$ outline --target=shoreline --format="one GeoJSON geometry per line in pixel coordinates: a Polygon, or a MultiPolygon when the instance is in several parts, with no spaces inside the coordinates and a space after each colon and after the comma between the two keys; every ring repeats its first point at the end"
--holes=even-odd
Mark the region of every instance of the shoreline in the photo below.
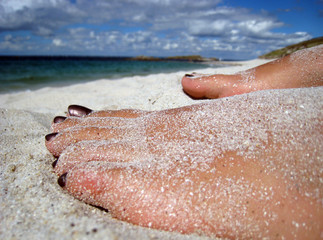
{"type": "Polygon", "coordinates": [[[77,83],[66,86],[48,86],[34,90],[28,90],[9,93],[0,93],[0,108],[9,108],[32,111],[43,113],[51,113],[56,114],[64,109],[71,104],[78,104],[87,106],[97,110],[106,109],[135,108],[146,110],[158,110],[182,106],[197,103],[197,100],[193,100],[183,93],[180,83],[181,79],[186,73],[193,72],[199,72],[207,74],[230,74],[241,71],[269,62],[272,60],[253,59],[255,60],[232,62],[225,62],[230,66],[212,68],[212,65],[208,68],[189,71],[182,71],[171,73],[160,73],[143,76],[137,75],[137,76],[112,79],[102,79],[86,82],[77,83]]]}
{"type": "Polygon", "coordinates": [[[117,79],[126,77],[143,76],[160,73],[174,73],[180,71],[188,71],[199,68],[203,69],[208,67],[207,65],[195,62],[171,61],[148,61],[132,60],[128,58],[114,58],[78,57],[67,57],[51,56],[34,57],[31,56],[27,57],[12,57],[7,59],[0,59],[0,90],[0,94],[17,92],[27,90],[36,90],[48,86],[57,86],[62,87],[80,83],[90,82],[99,79],[117,79]]]}
{"type": "MultiPolygon", "coordinates": [[[[103,79],[91,82],[56,88],[48,87],[33,91],[4,94],[0,94],[0,138],[1,146],[0,155],[1,159],[0,164],[1,171],[0,176],[0,221],[0,239],[121,239],[154,239],[205,240],[211,238],[194,235],[182,235],[178,233],[160,231],[141,227],[113,219],[109,213],[79,201],[63,191],[57,183],[57,177],[53,172],[51,164],[55,160],[46,149],[44,142],[44,136],[50,132],[50,125],[53,118],[58,115],[64,115],[68,105],[73,104],[80,104],[96,110],[131,108],[146,110],[159,110],[184,106],[209,100],[194,100],[183,93],[180,82],[182,77],[186,72],[178,72],[167,74],[156,74],[145,76],[128,77],[116,80],[103,79]]],[[[256,59],[239,63],[242,65],[219,68],[211,68],[196,70],[208,74],[220,73],[227,74],[245,70],[269,61],[256,59]]]]}

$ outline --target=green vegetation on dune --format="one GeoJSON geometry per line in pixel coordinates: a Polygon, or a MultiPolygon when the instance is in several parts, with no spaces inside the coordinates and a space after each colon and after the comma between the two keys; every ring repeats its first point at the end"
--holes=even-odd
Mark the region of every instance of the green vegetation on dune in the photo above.
{"type": "Polygon", "coordinates": [[[299,50],[307,48],[316,46],[322,44],[323,44],[323,37],[317,37],[319,38],[314,38],[310,40],[304,41],[296,44],[290,45],[286,47],[272,51],[273,52],[271,52],[258,57],[260,58],[263,59],[272,59],[279,58],[292,53],[299,50]]]}

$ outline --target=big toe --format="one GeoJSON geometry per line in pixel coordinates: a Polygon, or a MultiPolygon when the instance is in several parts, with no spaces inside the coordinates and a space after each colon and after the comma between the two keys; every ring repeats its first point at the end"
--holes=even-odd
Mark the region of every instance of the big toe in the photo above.
{"type": "Polygon", "coordinates": [[[187,183],[181,178],[175,180],[168,177],[162,178],[157,170],[147,169],[147,166],[131,165],[125,165],[119,166],[115,163],[99,162],[88,162],[71,169],[68,173],[63,175],[59,180],[60,185],[75,197],[87,203],[107,209],[113,217],[141,226],[171,231],[178,231],[184,233],[190,233],[195,232],[200,228],[203,221],[199,216],[199,214],[189,203],[190,196],[182,186],[187,183]]]}
{"type": "Polygon", "coordinates": [[[241,84],[239,83],[239,79],[237,75],[223,75],[221,74],[213,75],[188,74],[182,78],[182,86],[184,91],[189,95],[194,98],[207,98],[212,99],[226,97],[242,93],[241,84]]]}
{"type": "Polygon", "coordinates": [[[200,77],[196,77],[195,75],[186,74],[182,79],[182,85],[184,92],[194,98],[207,98],[208,92],[210,88],[210,83],[206,82],[204,78],[200,77]]]}

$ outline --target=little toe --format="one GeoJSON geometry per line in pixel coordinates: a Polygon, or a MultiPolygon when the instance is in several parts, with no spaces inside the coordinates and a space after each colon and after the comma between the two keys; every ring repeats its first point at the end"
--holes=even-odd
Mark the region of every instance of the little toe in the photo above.
{"type": "Polygon", "coordinates": [[[108,110],[98,111],[94,111],[87,115],[87,117],[112,117],[129,118],[135,118],[144,116],[150,113],[149,111],[145,111],[133,109],[124,109],[120,110],[108,110]]]}
{"type": "Polygon", "coordinates": [[[102,117],[88,117],[84,118],[74,117],[69,117],[63,120],[64,121],[59,121],[61,117],[56,117],[53,122],[51,128],[53,132],[60,132],[68,128],[85,126],[90,127],[121,127],[123,126],[133,124],[124,118],[102,117]]]}
{"type": "Polygon", "coordinates": [[[91,109],[78,105],[70,105],[68,108],[68,116],[81,117],[117,117],[130,118],[134,118],[142,116],[150,112],[145,111],[133,109],[111,110],[95,111],[91,109]]]}

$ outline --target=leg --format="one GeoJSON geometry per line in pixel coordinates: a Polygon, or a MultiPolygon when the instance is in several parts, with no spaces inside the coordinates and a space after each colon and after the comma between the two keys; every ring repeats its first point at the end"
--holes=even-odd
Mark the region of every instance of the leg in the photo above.
{"type": "Polygon", "coordinates": [[[303,87],[322,86],[323,84],[323,45],[320,46],[299,51],[290,55],[274,61],[243,72],[238,73],[234,75],[223,75],[203,76],[195,74],[185,76],[182,80],[182,85],[185,92],[195,98],[219,98],[261,90],[268,89],[297,88],[303,87]]]}
{"type": "MultiPolygon", "coordinates": [[[[87,125],[78,125],[82,121],[60,128],[59,133],[46,141],[47,148],[55,155],[60,156],[55,170],[60,177],[59,182],[69,193],[88,203],[107,208],[114,217],[143,226],[185,233],[197,233],[234,238],[245,238],[284,237],[288,239],[303,239],[318,238],[322,229],[322,184],[321,158],[322,126],[319,113],[322,106],[316,97],[319,91],[315,90],[301,92],[290,92],[280,95],[273,91],[264,98],[262,94],[244,95],[234,98],[215,101],[183,108],[148,113],[132,118],[106,117],[103,123],[95,117],[86,116],[87,125]]],[[[118,114],[125,114],[122,110],[118,114]]]]}

